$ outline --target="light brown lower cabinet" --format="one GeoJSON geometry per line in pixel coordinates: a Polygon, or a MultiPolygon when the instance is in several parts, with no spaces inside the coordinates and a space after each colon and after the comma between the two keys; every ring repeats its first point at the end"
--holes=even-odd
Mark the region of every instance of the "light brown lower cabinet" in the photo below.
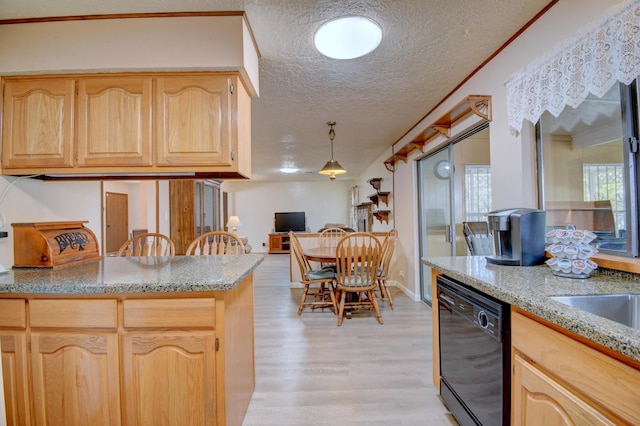
{"type": "Polygon", "coordinates": [[[118,336],[114,333],[95,333],[60,332],[31,333],[31,357],[34,415],[36,424],[41,425],[73,424],[80,425],[120,425],[120,413],[118,365],[118,336]]]}
{"type": "Polygon", "coordinates": [[[123,341],[125,425],[136,425],[185,424],[204,425],[214,425],[216,420],[215,385],[215,336],[213,332],[195,333],[184,333],[160,332],[151,334],[135,333],[125,333],[123,341]]]}
{"type": "Polygon", "coordinates": [[[0,335],[2,354],[2,368],[4,384],[5,407],[7,420],[7,425],[27,425],[31,424],[29,393],[29,384],[27,366],[27,342],[25,332],[14,332],[2,330],[0,335]]]}
{"type": "Polygon", "coordinates": [[[251,275],[233,290],[209,292],[203,295],[166,293],[143,295],[126,295],[101,299],[80,298],[74,299],[0,299],[0,331],[4,388],[8,425],[186,425],[240,426],[255,385],[253,341],[253,282],[251,275]]]}
{"type": "Polygon", "coordinates": [[[640,371],[632,366],[541,323],[529,316],[512,310],[512,357],[513,365],[512,388],[512,425],[613,425],[636,424],[640,418],[640,371]]]}

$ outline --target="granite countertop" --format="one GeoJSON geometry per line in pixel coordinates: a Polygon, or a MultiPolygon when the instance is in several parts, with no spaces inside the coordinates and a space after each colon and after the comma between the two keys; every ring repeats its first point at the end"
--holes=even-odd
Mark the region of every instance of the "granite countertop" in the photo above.
{"type": "Polygon", "coordinates": [[[202,292],[232,290],[262,262],[264,257],[255,253],[237,256],[184,256],[162,257],[108,257],[53,269],[16,269],[0,274],[0,298],[5,294],[106,294],[168,292],[202,292]]]}
{"type": "Polygon", "coordinates": [[[632,359],[640,362],[640,330],[604,318],[550,299],[549,296],[629,293],[640,294],[640,282],[622,274],[620,276],[596,273],[586,279],[574,279],[555,276],[546,265],[524,267],[495,265],[486,262],[485,256],[470,256],[466,257],[428,257],[422,259],[422,263],[491,296],[520,308],[632,359]]]}

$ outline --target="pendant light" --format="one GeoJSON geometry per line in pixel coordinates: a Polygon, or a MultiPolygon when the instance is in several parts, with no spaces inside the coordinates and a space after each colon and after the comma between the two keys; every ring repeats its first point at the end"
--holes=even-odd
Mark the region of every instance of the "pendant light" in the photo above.
{"type": "Polygon", "coordinates": [[[336,175],[346,173],[346,170],[334,159],[333,154],[333,143],[335,136],[335,131],[332,127],[336,125],[336,121],[330,121],[326,123],[330,126],[330,130],[328,134],[331,144],[331,158],[318,173],[325,175],[329,175],[329,179],[333,181],[336,179],[336,175]]]}

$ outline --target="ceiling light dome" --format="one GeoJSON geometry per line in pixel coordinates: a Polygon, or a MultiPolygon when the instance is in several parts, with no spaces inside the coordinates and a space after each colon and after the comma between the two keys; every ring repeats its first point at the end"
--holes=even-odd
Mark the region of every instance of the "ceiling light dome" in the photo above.
{"type": "Polygon", "coordinates": [[[351,59],[363,56],[371,52],[378,47],[382,39],[382,29],[377,23],[370,19],[362,16],[347,16],[333,19],[323,24],[316,32],[314,39],[316,47],[323,55],[336,59],[351,59]]]}

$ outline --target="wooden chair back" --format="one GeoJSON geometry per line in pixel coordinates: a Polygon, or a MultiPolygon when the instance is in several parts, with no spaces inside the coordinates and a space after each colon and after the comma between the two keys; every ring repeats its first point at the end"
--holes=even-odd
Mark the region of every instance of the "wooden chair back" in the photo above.
{"type": "Polygon", "coordinates": [[[235,234],[224,231],[213,231],[204,234],[195,239],[189,246],[186,251],[185,255],[241,255],[245,253],[245,247],[241,240],[235,234]]]}
{"type": "Polygon", "coordinates": [[[121,257],[136,256],[175,256],[175,248],[174,244],[170,238],[162,234],[156,233],[140,233],[131,238],[123,244],[117,252],[117,256],[121,257]]]}
{"type": "Polygon", "coordinates": [[[356,232],[348,234],[339,241],[336,248],[336,280],[339,288],[345,291],[365,291],[374,288],[377,284],[377,276],[380,265],[382,252],[379,240],[372,234],[364,232],[356,232]]]}
{"type": "Polygon", "coordinates": [[[333,248],[337,246],[338,241],[340,241],[343,237],[347,235],[346,231],[340,228],[327,228],[320,233],[319,238],[319,245],[321,248],[325,247],[329,248],[333,248]]]}
{"type": "Polygon", "coordinates": [[[299,240],[294,232],[289,232],[289,237],[290,253],[295,259],[299,267],[300,271],[301,278],[301,282],[306,282],[310,281],[309,272],[312,268],[307,258],[304,256],[302,246],[299,240]]]}
{"type": "Polygon", "coordinates": [[[378,277],[384,279],[388,278],[390,264],[395,248],[397,240],[397,230],[393,229],[394,230],[389,231],[382,244],[382,252],[381,265],[379,270],[378,277]]]}

